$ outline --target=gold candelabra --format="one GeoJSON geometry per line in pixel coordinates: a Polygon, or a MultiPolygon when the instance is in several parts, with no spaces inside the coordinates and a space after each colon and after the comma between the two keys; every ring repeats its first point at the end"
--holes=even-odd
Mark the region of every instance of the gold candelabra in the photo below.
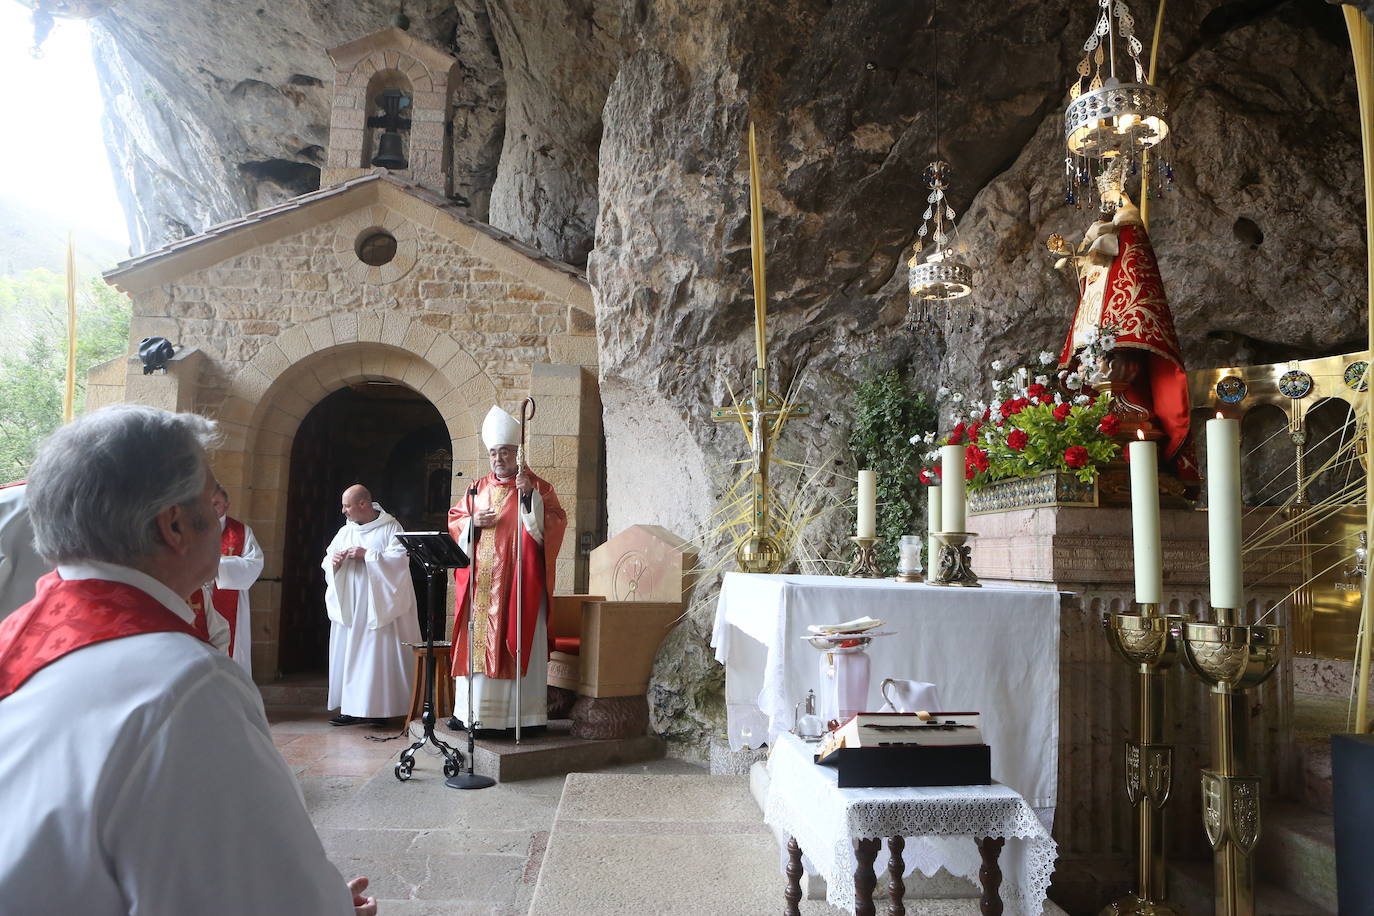
{"type": "Polygon", "coordinates": [[[1170,629],[1180,645],[1186,666],[1212,690],[1214,767],[1203,770],[1201,779],[1204,827],[1214,851],[1214,899],[1216,916],[1253,916],[1255,910],[1252,854],[1261,832],[1260,777],[1248,773],[1248,706],[1244,693],[1267,679],[1276,667],[1283,638],[1282,627],[1270,625],[1246,625],[1237,622],[1243,612],[1232,608],[1213,608],[1214,623],[1181,620],[1170,629]]]}
{"type": "Polygon", "coordinates": [[[1158,603],[1138,603],[1138,613],[1104,616],[1103,623],[1110,644],[1126,661],[1136,666],[1139,674],[1139,739],[1125,741],[1125,783],[1128,798],[1137,811],[1138,825],[1137,889],[1110,903],[1102,911],[1102,915],[1173,916],[1177,912],[1167,904],[1164,837],[1164,810],[1172,789],[1174,745],[1164,742],[1163,727],[1165,696],[1164,673],[1177,659],[1178,641],[1170,632],[1186,619],[1178,615],[1160,615],[1158,603]]]}
{"type": "Polygon", "coordinates": [[[927,575],[927,583],[933,585],[973,587],[982,587],[971,567],[971,548],[964,542],[977,535],[969,532],[940,532],[929,535],[941,542],[938,563],[931,562],[927,575]]]}
{"type": "Polygon", "coordinates": [[[856,545],[853,559],[847,575],[848,577],[877,578],[882,577],[876,554],[876,546],[884,539],[877,537],[863,537],[853,536],[849,538],[856,545]]]}

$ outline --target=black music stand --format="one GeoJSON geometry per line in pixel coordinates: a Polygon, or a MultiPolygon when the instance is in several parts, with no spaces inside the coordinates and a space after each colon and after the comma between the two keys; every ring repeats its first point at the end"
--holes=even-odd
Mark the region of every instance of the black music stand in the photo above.
{"type": "Polygon", "coordinates": [[[402,532],[395,535],[410,556],[422,565],[427,577],[428,626],[424,672],[424,700],[422,718],[424,733],[414,744],[402,751],[394,769],[397,780],[406,781],[411,777],[415,763],[415,752],[431,742],[444,756],[443,772],[447,778],[461,774],[462,754],[438,738],[434,730],[436,722],[435,701],[435,674],[434,635],[437,630],[436,611],[444,600],[447,591],[442,579],[449,569],[468,567],[469,561],[446,531],[402,532]]]}

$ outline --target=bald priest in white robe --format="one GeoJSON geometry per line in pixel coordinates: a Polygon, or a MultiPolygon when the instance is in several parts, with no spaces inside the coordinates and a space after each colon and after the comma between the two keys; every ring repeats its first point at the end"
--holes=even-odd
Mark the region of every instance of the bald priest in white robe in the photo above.
{"type": "Polygon", "coordinates": [[[420,642],[416,600],[406,551],[394,535],[404,530],[395,518],[376,504],[365,486],[353,485],[343,493],[342,511],[347,521],[331,541],[322,564],[326,578],[326,610],[331,621],[328,708],[341,710],[330,722],[339,726],[356,724],[367,718],[381,725],[381,720],[404,715],[409,710],[414,666],[413,653],[403,644],[420,642]]]}

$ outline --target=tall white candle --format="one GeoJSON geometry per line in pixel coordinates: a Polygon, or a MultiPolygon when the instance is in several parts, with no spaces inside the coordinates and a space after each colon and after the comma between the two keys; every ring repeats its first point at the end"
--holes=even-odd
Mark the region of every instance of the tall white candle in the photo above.
{"type": "Polygon", "coordinates": [[[1240,608],[1242,603],[1241,546],[1240,439],[1239,420],[1218,417],[1206,422],[1209,555],[1211,591],[1211,606],[1218,608],[1240,608]]]}
{"type": "Polygon", "coordinates": [[[1157,455],[1157,444],[1152,441],[1130,442],[1128,449],[1130,468],[1135,581],[1136,602],[1159,604],[1162,600],[1162,562],[1157,455]]]}
{"type": "Polygon", "coordinates": [[[857,536],[863,538],[873,538],[876,534],[876,472],[872,470],[859,470],[858,475],[857,523],[857,536]]]}
{"type": "Polygon", "coordinates": [[[943,532],[963,532],[965,528],[965,445],[946,445],[941,447],[942,471],[942,508],[941,519],[943,532]]]}
{"type": "Polygon", "coordinates": [[[940,545],[939,539],[933,536],[942,530],[942,486],[933,485],[928,487],[928,499],[927,518],[928,522],[927,565],[927,579],[933,571],[938,570],[938,564],[940,545]]]}

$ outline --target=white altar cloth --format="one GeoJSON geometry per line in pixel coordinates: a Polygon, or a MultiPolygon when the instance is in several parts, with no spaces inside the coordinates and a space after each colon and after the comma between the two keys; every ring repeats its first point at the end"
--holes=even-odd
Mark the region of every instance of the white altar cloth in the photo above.
{"type": "MultiPolygon", "coordinates": [[[[769,787],[765,802],[765,822],[777,832],[784,844],[788,835],[795,838],[811,871],[826,879],[828,902],[852,913],[855,904],[854,873],[858,863],[853,844],[857,839],[901,836],[907,841],[903,856],[907,875],[915,867],[929,877],[942,867],[977,884],[981,858],[974,839],[984,837],[1008,839],[999,861],[1005,878],[1000,892],[1008,914],[1040,915],[1057,856],[1057,846],[1034,811],[1018,793],[1004,785],[913,788],[839,789],[836,769],[813,763],[814,749],[788,733],[773,744],[769,762],[769,787]]],[[[874,870],[882,872],[888,857],[885,843],[874,870]]]]}
{"type": "Polygon", "coordinates": [[[981,712],[983,737],[992,749],[992,777],[1017,791],[1050,822],[1056,796],[1059,731],[1059,594],[1051,591],[992,587],[972,589],[843,577],[730,573],[726,574],[720,591],[712,638],[717,660],[726,666],[727,726],[732,750],[772,743],[792,727],[795,704],[817,685],[818,651],[802,640],[808,625],[836,623],[865,614],[884,621],[894,635],[874,638],[867,650],[872,662],[868,709],[877,711],[883,702],[877,690],[886,676],[936,683],[946,711],[981,712]]]}

